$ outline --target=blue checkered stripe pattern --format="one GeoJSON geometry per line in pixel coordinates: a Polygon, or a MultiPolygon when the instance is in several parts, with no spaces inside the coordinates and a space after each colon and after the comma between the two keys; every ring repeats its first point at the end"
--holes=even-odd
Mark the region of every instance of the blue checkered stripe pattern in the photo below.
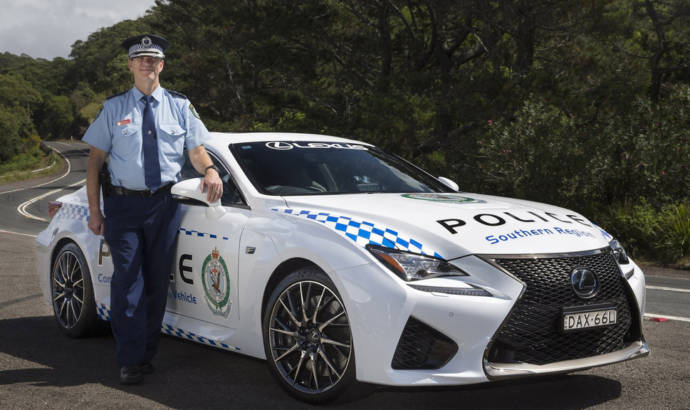
{"type": "MultiPolygon", "coordinates": [[[[162,324],[161,329],[162,333],[200,343],[219,348],[231,351],[240,351],[240,348],[236,347],[201,336],[167,324],[162,324]]],[[[104,304],[98,304],[97,311],[98,316],[101,320],[110,321],[110,308],[104,304]]]]}
{"type": "Polygon", "coordinates": [[[440,254],[414,239],[387,227],[383,227],[367,221],[359,221],[347,216],[340,216],[332,215],[327,212],[322,212],[285,208],[272,208],[272,211],[304,218],[322,223],[361,246],[370,244],[442,258],[440,254]]]}
{"type": "Polygon", "coordinates": [[[88,207],[84,206],[66,203],[63,203],[60,208],[57,214],[56,213],[56,218],[66,219],[83,220],[89,221],[89,214],[88,207]]]}
{"type": "Polygon", "coordinates": [[[162,324],[162,332],[169,335],[178,337],[201,343],[215,347],[220,348],[227,350],[234,351],[240,351],[240,348],[236,347],[201,336],[191,332],[186,331],[182,329],[171,326],[172,325],[162,324]]]}
{"type": "Polygon", "coordinates": [[[110,321],[110,311],[109,307],[104,304],[98,304],[97,307],[97,314],[98,316],[101,320],[110,321]]]}
{"type": "Polygon", "coordinates": [[[181,234],[185,234],[186,236],[203,237],[207,237],[212,239],[216,239],[229,240],[229,237],[225,237],[225,236],[208,233],[200,232],[195,230],[191,230],[181,227],[179,230],[181,234]]]}

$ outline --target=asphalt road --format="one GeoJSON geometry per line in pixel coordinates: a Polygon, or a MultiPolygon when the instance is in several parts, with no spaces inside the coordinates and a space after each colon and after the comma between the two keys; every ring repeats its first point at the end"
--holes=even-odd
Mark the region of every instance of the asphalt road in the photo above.
{"type": "Polygon", "coordinates": [[[56,175],[30,181],[23,181],[10,184],[0,185],[0,230],[4,230],[35,235],[47,226],[48,216],[48,202],[56,199],[61,196],[78,189],[85,184],[88,151],[88,145],[79,141],[72,142],[48,142],[47,144],[57,150],[66,161],[61,171],[56,175]],[[22,213],[17,209],[21,208],[22,213]]]}
{"type": "MultiPolygon", "coordinates": [[[[67,338],[60,333],[48,307],[42,301],[34,262],[33,235],[45,227],[45,222],[20,215],[16,207],[38,196],[47,196],[21,208],[29,215],[39,218],[47,217],[47,201],[77,188],[70,186],[85,178],[85,145],[78,143],[62,145],[56,143],[55,147],[63,152],[70,162],[71,172],[63,178],[50,182],[62,174],[36,182],[0,186],[0,339],[0,408],[149,408],[310,408],[285,394],[273,379],[264,362],[170,337],[164,337],[156,360],[157,372],[138,386],[124,387],[119,385],[114,360],[114,342],[110,335],[76,340],[67,338]],[[39,184],[46,185],[19,191],[7,192],[39,184]]],[[[398,389],[366,385],[361,386],[335,405],[339,408],[531,408],[690,408],[690,322],[675,320],[660,322],[645,320],[642,328],[653,352],[649,357],[563,376],[536,378],[466,387],[398,389]]],[[[648,312],[688,319],[690,276],[686,273],[646,266],[648,290],[648,312]]]]}

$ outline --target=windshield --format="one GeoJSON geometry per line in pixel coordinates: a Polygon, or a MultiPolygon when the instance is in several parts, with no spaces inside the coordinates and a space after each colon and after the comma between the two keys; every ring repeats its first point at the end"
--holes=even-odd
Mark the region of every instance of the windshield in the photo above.
{"type": "Polygon", "coordinates": [[[371,193],[454,192],[422,170],[399,158],[384,152],[377,148],[358,144],[323,142],[281,141],[266,141],[264,142],[231,144],[230,149],[257,190],[264,194],[281,196],[333,194],[371,193]]]}

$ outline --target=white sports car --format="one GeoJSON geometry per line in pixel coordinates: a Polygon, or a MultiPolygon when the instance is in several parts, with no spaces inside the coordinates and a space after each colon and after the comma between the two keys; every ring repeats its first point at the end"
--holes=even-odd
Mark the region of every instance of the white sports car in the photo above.
{"type": "MultiPolygon", "coordinates": [[[[264,359],[283,388],[304,401],[323,401],[335,397],[355,381],[401,386],[458,385],[540,374],[568,372],[645,356],[650,352],[640,329],[646,299],[644,274],[611,236],[581,215],[567,209],[521,200],[461,192],[455,183],[443,177],[436,178],[400,158],[360,141],[317,135],[272,133],[214,134],[206,146],[224,180],[224,195],[218,203],[209,203],[199,189],[200,177],[189,165],[182,170],[183,179],[171,191],[182,203],[183,215],[170,282],[162,333],[264,359]]],[[[53,307],[58,325],[71,337],[87,335],[109,318],[110,283],[113,270],[106,242],[87,229],[88,207],[84,188],[53,203],[51,224],[37,238],[39,271],[46,301],[53,307]]]]}

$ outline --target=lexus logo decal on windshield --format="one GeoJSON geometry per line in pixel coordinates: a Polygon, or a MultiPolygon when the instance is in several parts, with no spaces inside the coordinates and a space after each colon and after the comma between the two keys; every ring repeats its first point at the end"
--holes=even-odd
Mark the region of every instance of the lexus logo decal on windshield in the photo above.
{"type": "Polygon", "coordinates": [[[309,142],[296,142],[275,141],[271,142],[265,142],[265,147],[276,150],[290,150],[294,148],[309,149],[336,149],[359,150],[367,150],[367,147],[359,144],[337,143],[309,142]]]}
{"type": "Polygon", "coordinates": [[[264,145],[269,148],[277,150],[289,150],[293,148],[293,145],[287,142],[276,141],[274,142],[268,142],[264,145]]]}

